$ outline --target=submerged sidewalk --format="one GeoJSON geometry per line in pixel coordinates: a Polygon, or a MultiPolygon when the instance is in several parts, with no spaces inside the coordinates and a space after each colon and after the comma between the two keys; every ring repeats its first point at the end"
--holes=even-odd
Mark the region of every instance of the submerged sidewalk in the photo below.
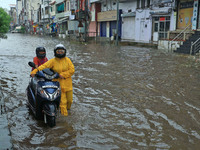
{"type": "Polygon", "coordinates": [[[10,150],[12,149],[11,136],[9,129],[9,126],[7,118],[6,110],[4,101],[4,97],[3,92],[0,86],[0,150],[10,150]]]}
{"type": "Polygon", "coordinates": [[[0,119],[0,150],[8,150],[12,149],[11,138],[11,137],[8,127],[8,122],[6,116],[6,114],[1,115],[3,114],[1,114],[0,119]]]}
{"type": "Polygon", "coordinates": [[[152,43],[148,42],[141,41],[129,40],[123,40],[119,41],[119,44],[122,45],[136,46],[147,47],[158,48],[158,43],[156,42],[150,42],[152,43]]]}

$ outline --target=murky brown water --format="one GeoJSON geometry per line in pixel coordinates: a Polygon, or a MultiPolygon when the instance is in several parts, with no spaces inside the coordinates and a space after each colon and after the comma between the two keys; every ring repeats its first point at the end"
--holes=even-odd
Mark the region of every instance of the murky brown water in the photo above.
{"type": "Polygon", "coordinates": [[[27,35],[13,34],[8,34],[8,40],[0,40],[0,82],[2,89],[6,110],[5,114],[7,115],[13,149],[93,149],[97,150],[116,149],[192,149],[190,150],[199,149],[200,145],[200,64],[195,63],[194,57],[170,53],[165,53],[155,49],[127,46],[117,48],[113,46],[105,45],[84,44],[78,45],[68,43],[61,40],[27,35]],[[74,93],[74,101],[68,117],[60,116],[57,120],[57,124],[55,128],[50,128],[44,125],[42,121],[38,121],[30,114],[26,104],[26,95],[25,90],[28,84],[29,78],[29,74],[31,69],[27,64],[35,55],[35,47],[44,45],[47,49],[47,58],[53,58],[53,47],[59,43],[63,43],[68,49],[68,55],[72,60],[75,66],[76,71],[73,77],[74,93]]]}

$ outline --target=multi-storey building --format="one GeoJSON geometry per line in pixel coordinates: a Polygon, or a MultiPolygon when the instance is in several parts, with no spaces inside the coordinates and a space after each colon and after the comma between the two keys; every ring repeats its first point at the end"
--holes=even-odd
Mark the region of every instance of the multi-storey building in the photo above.
{"type": "Polygon", "coordinates": [[[115,36],[116,32],[117,20],[117,18],[119,18],[118,31],[118,36],[121,37],[121,29],[122,25],[121,16],[122,11],[120,8],[117,13],[117,4],[116,0],[101,0],[101,12],[98,13],[97,19],[98,23],[98,27],[100,34],[101,37],[111,37],[115,36]],[[119,15],[119,17],[116,16],[119,15]]]}
{"type": "Polygon", "coordinates": [[[22,1],[21,0],[17,0],[16,3],[16,10],[17,14],[16,18],[17,22],[17,25],[20,25],[20,17],[19,17],[22,10],[22,1]]]}
{"type": "Polygon", "coordinates": [[[174,25],[175,27],[174,16],[174,9],[175,2],[168,0],[117,0],[119,1],[113,0],[96,0],[95,3],[101,3],[101,12],[98,13],[98,28],[101,37],[111,37],[115,34],[118,29],[118,36],[123,40],[131,40],[143,42],[149,42],[158,41],[159,39],[163,39],[167,38],[167,33],[171,30],[175,30],[174,25]],[[117,23],[117,14],[119,15],[118,24],[118,28],[116,27],[117,23]],[[117,13],[117,2],[119,2],[119,9],[117,13]]]}
{"type": "Polygon", "coordinates": [[[16,6],[14,5],[11,6],[10,4],[10,9],[9,14],[11,18],[10,26],[10,30],[13,30],[16,26],[17,24],[16,15],[17,17],[16,13],[17,14],[16,10],[16,6]]]}
{"type": "Polygon", "coordinates": [[[101,13],[101,5],[100,0],[90,0],[90,14],[89,29],[88,28],[89,35],[90,37],[94,37],[99,36],[99,29],[97,20],[97,16],[100,11],[101,13]]]}

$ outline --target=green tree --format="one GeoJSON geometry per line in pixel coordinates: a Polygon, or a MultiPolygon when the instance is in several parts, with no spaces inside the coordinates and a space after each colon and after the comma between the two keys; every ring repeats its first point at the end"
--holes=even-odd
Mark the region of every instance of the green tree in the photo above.
{"type": "Polygon", "coordinates": [[[10,16],[6,13],[4,9],[0,7],[0,38],[6,38],[5,32],[6,33],[7,33],[9,29],[10,21],[10,16]]]}

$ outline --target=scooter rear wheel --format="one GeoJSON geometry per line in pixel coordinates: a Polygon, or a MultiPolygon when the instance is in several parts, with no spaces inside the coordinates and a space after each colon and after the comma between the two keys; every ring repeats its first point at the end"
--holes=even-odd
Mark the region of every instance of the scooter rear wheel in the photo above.
{"type": "Polygon", "coordinates": [[[56,118],[57,117],[53,116],[46,115],[46,119],[48,126],[53,127],[56,125],[56,118]]]}

